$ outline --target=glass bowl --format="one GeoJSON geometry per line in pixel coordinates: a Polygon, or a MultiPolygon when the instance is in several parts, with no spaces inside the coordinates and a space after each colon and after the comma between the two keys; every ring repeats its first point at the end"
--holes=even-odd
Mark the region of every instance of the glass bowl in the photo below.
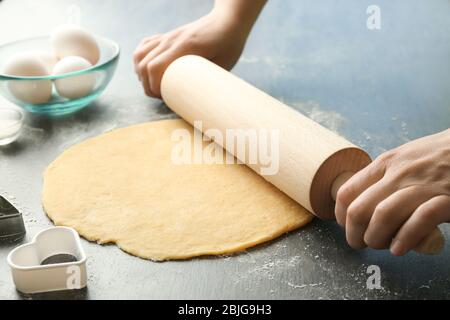
{"type": "MultiPolygon", "coordinates": [[[[76,112],[86,107],[98,97],[105,89],[114,75],[120,55],[120,47],[114,41],[99,37],[95,37],[99,46],[101,55],[98,63],[91,68],[62,75],[38,77],[17,77],[0,73],[0,94],[13,103],[32,113],[54,117],[66,115],[76,112]],[[75,98],[66,98],[59,95],[56,89],[55,83],[59,80],[70,78],[71,83],[81,83],[87,79],[94,82],[93,89],[83,96],[75,98]],[[35,104],[25,101],[28,100],[26,95],[15,93],[14,88],[35,88],[44,82],[52,82],[52,94],[50,100],[41,104],[35,104]]],[[[41,51],[49,52],[51,48],[50,36],[23,40],[7,44],[0,46],[0,71],[3,66],[1,64],[12,56],[19,53],[33,51],[41,51]]]]}
{"type": "Polygon", "coordinates": [[[19,137],[23,124],[24,120],[24,116],[23,112],[19,109],[15,107],[14,108],[10,107],[0,107],[0,147],[8,145],[15,141],[19,137]]]}

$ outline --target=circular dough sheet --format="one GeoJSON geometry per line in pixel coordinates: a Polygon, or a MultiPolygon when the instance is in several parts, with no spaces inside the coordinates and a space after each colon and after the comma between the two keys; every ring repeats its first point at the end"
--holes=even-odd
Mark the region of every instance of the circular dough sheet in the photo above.
{"type": "Polygon", "coordinates": [[[167,120],[134,126],[113,131],[70,148],[49,166],[44,174],[43,205],[46,212],[56,225],[73,226],[84,238],[101,244],[115,243],[124,251],[143,258],[155,260],[185,259],[197,256],[234,253],[270,240],[304,225],[311,221],[312,215],[299,205],[244,165],[174,165],[171,160],[171,152],[176,143],[171,141],[171,135],[174,129],[184,128],[193,133],[192,127],[182,120],[167,120]]]}

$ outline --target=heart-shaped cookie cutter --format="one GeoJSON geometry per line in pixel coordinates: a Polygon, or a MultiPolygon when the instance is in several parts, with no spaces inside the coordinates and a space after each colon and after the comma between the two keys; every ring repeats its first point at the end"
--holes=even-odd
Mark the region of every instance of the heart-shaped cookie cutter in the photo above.
{"type": "Polygon", "coordinates": [[[52,227],[37,234],[31,242],[18,247],[9,253],[7,261],[11,269],[13,280],[18,291],[29,294],[56,291],[79,289],[85,288],[87,284],[86,263],[87,259],[81,244],[80,238],[78,234],[74,229],[65,227],[52,227]],[[61,263],[52,263],[52,261],[63,260],[56,257],[66,257],[65,261],[61,263]],[[73,258],[68,262],[67,257],[73,258]]]}

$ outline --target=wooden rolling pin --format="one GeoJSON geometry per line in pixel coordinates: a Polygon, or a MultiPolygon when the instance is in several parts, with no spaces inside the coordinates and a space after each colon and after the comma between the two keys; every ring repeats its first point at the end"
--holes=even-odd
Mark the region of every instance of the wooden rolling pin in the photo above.
{"type": "MultiPolygon", "coordinates": [[[[161,86],[162,96],[167,105],[180,116],[192,125],[197,121],[201,121],[203,132],[212,129],[220,130],[225,138],[227,129],[279,130],[279,170],[277,174],[263,177],[318,217],[324,219],[334,219],[335,198],[338,189],[353,174],[367,166],[372,161],[367,153],[351,143],[296,111],[209,61],[197,56],[186,56],[178,59],[169,66],[163,77],[161,86]]],[[[445,243],[443,236],[438,229],[425,239],[415,250],[419,252],[432,254],[440,251],[445,243]]],[[[239,159],[259,174],[264,165],[248,163],[247,159],[239,159]]],[[[235,150],[226,150],[236,156],[235,150]]],[[[227,143],[221,143],[222,147],[226,149],[227,143]]]]}

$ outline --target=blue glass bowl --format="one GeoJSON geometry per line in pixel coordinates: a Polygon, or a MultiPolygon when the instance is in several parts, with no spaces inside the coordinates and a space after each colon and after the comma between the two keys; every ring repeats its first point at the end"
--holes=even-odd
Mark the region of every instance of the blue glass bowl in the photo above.
{"type": "MultiPolygon", "coordinates": [[[[0,74],[0,94],[13,103],[32,113],[53,117],[68,115],[83,109],[100,96],[107,86],[115,73],[120,54],[120,47],[114,42],[105,38],[95,37],[99,46],[101,54],[99,62],[93,67],[84,70],[56,76],[34,77],[17,77],[8,75],[0,74]],[[54,84],[51,99],[43,104],[32,104],[20,99],[13,94],[10,89],[10,84],[14,82],[23,82],[27,81],[31,84],[35,84],[38,81],[50,81],[54,82],[59,79],[81,76],[89,74],[95,77],[95,84],[93,89],[88,95],[74,99],[69,99],[58,95],[54,84]]],[[[40,37],[18,41],[0,46],[0,69],[2,63],[15,54],[30,51],[47,51],[51,50],[51,46],[50,37],[40,37]]]]}

